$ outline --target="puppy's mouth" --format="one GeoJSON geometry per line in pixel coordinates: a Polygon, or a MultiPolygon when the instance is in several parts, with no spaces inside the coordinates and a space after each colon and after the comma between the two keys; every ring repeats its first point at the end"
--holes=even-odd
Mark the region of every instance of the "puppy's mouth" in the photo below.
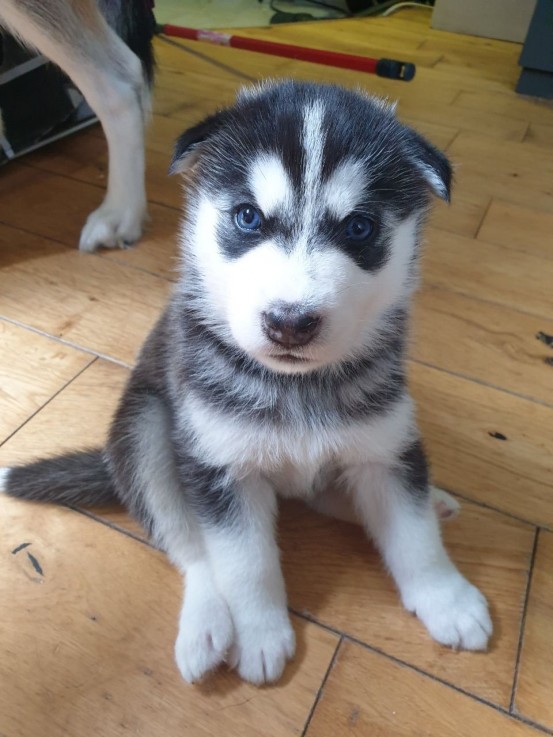
{"type": "Polygon", "coordinates": [[[277,354],[271,354],[271,358],[275,360],[280,362],[293,363],[307,363],[311,360],[305,356],[295,354],[291,353],[279,353],[277,354]]]}
{"type": "Polygon", "coordinates": [[[262,362],[268,364],[274,371],[285,373],[304,373],[312,371],[327,363],[318,356],[311,353],[298,350],[284,349],[280,350],[274,348],[266,352],[262,362]]]}

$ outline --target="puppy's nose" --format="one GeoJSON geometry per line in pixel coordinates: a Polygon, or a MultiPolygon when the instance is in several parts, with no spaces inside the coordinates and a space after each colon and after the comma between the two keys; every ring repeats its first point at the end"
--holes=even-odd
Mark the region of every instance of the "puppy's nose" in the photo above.
{"type": "Polygon", "coordinates": [[[270,340],[279,345],[288,348],[307,345],[319,332],[321,324],[321,317],[312,312],[306,312],[298,305],[282,304],[262,313],[262,321],[264,332],[270,340]]]}

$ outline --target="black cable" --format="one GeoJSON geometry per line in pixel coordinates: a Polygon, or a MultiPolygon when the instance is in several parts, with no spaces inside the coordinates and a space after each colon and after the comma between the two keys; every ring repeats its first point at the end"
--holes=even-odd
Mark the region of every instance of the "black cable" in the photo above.
{"type": "MultiPolygon", "coordinates": [[[[376,16],[381,14],[395,5],[402,1],[400,0],[369,0],[371,7],[355,12],[346,11],[342,8],[320,0],[303,0],[305,2],[337,12],[341,13],[345,18],[358,18],[376,16]]],[[[292,16],[302,14],[289,10],[284,10],[275,6],[275,0],[270,0],[270,6],[272,10],[278,13],[286,13],[292,16]]],[[[435,0],[413,0],[413,2],[419,4],[423,7],[432,7],[435,0]]]]}
{"type": "Polygon", "coordinates": [[[336,11],[342,13],[346,17],[352,17],[351,13],[338,6],[333,5],[319,0],[303,0],[315,5],[319,6],[336,11]]]}
{"type": "MultiPolygon", "coordinates": [[[[323,0],[303,0],[305,1],[321,7],[341,13],[345,17],[353,17],[352,14],[342,8],[333,5],[322,1],[323,0]]],[[[276,6],[274,0],[270,0],[270,8],[276,13],[285,13],[292,16],[295,15],[301,15],[301,12],[295,12],[292,10],[284,10],[276,6]]]]}
{"type": "MultiPolygon", "coordinates": [[[[395,5],[399,4],[400,0],[389,0],[382,2],[378,1],[377,5],[373,3],[372,7],[354,14],[358,18],[376,16],[381,14],[395,5]]],[[[428,7],[433,5],[433,0],[412,0],[423,7],[428,7]]]]}

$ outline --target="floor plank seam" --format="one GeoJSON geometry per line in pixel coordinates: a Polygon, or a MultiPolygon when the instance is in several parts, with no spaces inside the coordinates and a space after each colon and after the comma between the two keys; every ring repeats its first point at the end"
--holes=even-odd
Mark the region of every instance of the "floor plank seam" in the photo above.
{"type": "Polygon", "coordinates": [[[442,63],[447,60],[446,59],[446,55],[442,54],[433,62],[427,65],[424,65],[425,68],[430,69],[436,69],[438,64],[442,63]]]}
{"type": "Polygon", "coordinates": [[[515,713],[508,715],[514,720],[532,728],[544,734],[549,735],[553,735],[553,729],[548,728],[541,724],[533,721],[521,715],[515,713]]]}
{"type": "Polygon", "coordinates": [[[91,360],[60,388],[54,393],[21,424],[13,432],[9,433],[7,437],[0,441],[0,448],[19,432],[23,428],[40,412],[44,409],[60,394],[96,362],[98,356],[94,356],[91,360]]]}
{"type": "MultiPolygon", "coordinates": [[[[162,35],[155,36],[158,41],[159,41],[175,47],[205,62],[208,67],[214,67],[226,71],[239,79],[251,82],[258,82],[259,78],[251,76],[236,69],[231,66],[210,57],[197,50],[190,48],[186,45],[173,40],[162,35]]],[[[164,71],[163,64],[159,71],[164,71]]],[[[165,68],[165,71],[172,71],[171,69],[165,68]]],[[[154,92],[154,102],[155,100],[155,90],[154,92]]],[[[187,76],[185,72],[183,76],[187,76]]]]}
{"type": "MultiPolygon", "coordinates": [[[[97,252],[89,253],[88,255],[97,257],[117,264],[122,267],[130,268],[131,270],[149,274],[170,283],[174,283],[175,280],[158,272],[154,272],[126,261],[122,261],[108,256],[109,248],[105,255],[101,252],[97,252]]],[[[68,254],[78,250],[77,245],[68,245],[67,243],[43,234],[20,227],[4,221],[0,220],[0,225],[3,225],[11,229],[31,236],[38,237],[48,242],[62,247],[66,250],[68,254]]],[[[178,227],[172,237],[177,244],[178,227]]],[[[175,211],[180,211],[180,208],[169,208],[175,211]]],[[[176,248],[176,254],[179,249],[176,248]]]]}
{"type": "Polygon", "coordinates": [[[92,520],[105,526],[114,531],[122,534],[138,542],[142,543],[151,549],[160,552],[160,549],[147,539],[129,530],[114,523],[107,519],[95,514],[86,508],[70,505],[62,505],[92,520]]]}
{"type": "Polygon", "coordinates": [[[531,520],[523,518],[513,513],[479,500],[474,499],[454,489],[448,485],[439,484],[438,487],[444,490],[463,501],[473,504],[487,510],[492,511],[529,527],[533,527],[537,529],[543,529],[547,531],[551,531],[549,527],[543,523],[537,523],[531,520]]]}
{"type": "Polygon", "coordinates": [[[456,93],[451,101],[448,105],[448,107],[451,106],[455,105],[460,96],[466,91],[462,89],[459,89],[456,93]]]}
{"type": "MultiPolygon", "coordinates": [[[[511,120],[521,123],[527,123],[529,127],[533,124],[539,124],[537,125],[548,124],[537,120],[534,120],[521,112],[519,114],[515,113],[504,116],[511,120]]],[[[490,90],[488,94],[496,96],[500,96],[510,101],[508,93],[513,91],[510,89],[506,91],[490,90]]],[[[537,98],[527,96],[517,93],[516,98],[528,102],[537,102],[537,98]]],[[[482,93],[482,90],[474,89],[466,89],[464,88],[460,90],[458,97],[463,93],[472,94],[482,93]]],[[[460,107],[466,110],[476,110],[476,107],[459,104],[460,107]]],[[[553,110],[552,106],[548,108],[547,105],[551,103],[547,100],[543,100],[543,104],[546,109],[553,110]]],[[[521,143],[521,141],[512,141],[515,143],[521,143]]],[[[530,144],[534,146],[536,144],[530,144]]]]}
{"type": "Polygon", "coordinates": [[[525,129],[519,142],[520,143],[524,143],[527,137],[530,130],[531,125],[530,121],[529,123],[528,121],[525,129]]]}
{"type": "MultiPolygon", "coordinates": [[[[23,160],[19,164],[26,169],[46,173],[72,181],[82,183],[86,185],[94,187],[97,190],[104,191],[106,188],[106,181],[99,182],[95,182],[89,179],[80,178],[66,173],[62,173],[43,164],[42,165],[23,160]]],[[[94,164],[92,159],[92,164],[94,164]]]]}
{"type": "MultiPolygon", "coordinates": [[[[495,241],[483,240],[481,241],[474,237],[475,242],[502,247],[521,254],[533,256],[546,262],[553,261],[553,253],[547,252],[536,255],[531,252],[526,250],[522,247],[510,244],[506,244],[495,241]]],[[[514,204],[502,198],[492,198],[493,202],[509,205],[514,204]]],[[[510,304],[510,309],[525,314],[530,314],[535,316],[535,313],[528,313],[516,306],[510,304]]],[[[485,298],[475,297],[473,298],[489,303],[498,304],[485,298]]],[[[548,216],[551,214],[544,210],[538,210],[539,214],[548,216]]],[[[453,231],[443,231],[450,233],[457,234],[453,231]]]]}
{"type": "Polygon", "coordinates": [[[289,608],[293,614],[334,634],[367,650],[383,657],[401,666],[409,669],[427,678],[453,690],[473,700],[497,711],[503,715],[528,725],[548,735],[553,735],[553,731],[518,714],[510,712],[509,708],[502,706],[476,694],[472,693],[453,683],[428,672],[412,663],[403,660],[373,645],[367,643],[348,633],[335,628],[306,613],[289,608]]]}
{"type": "MultiPolygon", "coordinates": [[[[525,135],[522,141],[522,143],[533,143],[530,141],[528,141],[528,137],[530,133],[532,124],[533,123],[529,122],[525,135]]],[[[545,147],[546,149],[547,151],[547,147],[545,147]]]]}
{"type": "MultiPolygon", "coordinates": [[[[130,262],[114,258],[110,249],[103,252],[95,252],[90,255],[100,258],[105,261],[116,264],[120,266],[128,267],[138,272],[147,274],[158,278],[170,284],[175,284],[178,279],[178,271],[175,266],[175,277],[152,271],[144,267],[135,265],[130,262]]],[[[170,239],[175,242],[175,254],[174,259],[177,260],[178,256],[177,235],[178,231],[175,231],[175,234],[170,239]]],[[[133,251],[131,250],[137,246],[131,246],[125,249],[119,249],[114,252],[118,253],[121,251],[133,251]]]]}
{"type": "Polygon", "coordinates": [[[487,217],[493,201],[493,197],[491,197],[488,202],[484,210],[484,212],[476,229],[472,237],[474,240],[478,240],[478,237],[483,224],[487,217]]]}
{"type": "Polygon", "coordinates": [[[49,339],[55,342],[65,346],[100,359],[114,363],[122,367],[131,370],[133,366],[112,356],[98,352],[86,347],[70,341],[37,328],[4,315],[0,315],[0,320],[49,339]]]}
{"type": "MultiPolygon", "coordinates": [[[[459,128],[453,137],[451,141],[444,147],[444,152],[448,152],[451,147],[455,142],[459,135],[464,132],[464,129],[460,128],[459,128]]],[[[455,173],[454,171],[454,175],[455,177],[455,173]]],[[[455,196],[453,193],[453,197],[455,196]]]]}
{"type": "Polygon", "coordinates": [[[515,703],[519,678],[521,656],[524,642],[527,614],[536,558],[540,535],[540,528],[538,527],[535,534],[533,548],[531,554],[526,586],[523,602],[523,607],[518,644],[515,662],[515,668],[509,710],[510,714],[515,714],[515,703]]]}
{"type": "Polygon", "coordinates": [[[535,404],[549,408],[553,407],[552,403],[522,394],[506,388],[485,381],[476,377],[439,366],[433,363],[419,359],[409,357],[409,362],[419,365],[434,369],[441,372],[476,384],[483,387],[490,388],[507,395],[535,404]]]}
{"type": "Polygon", "coordinates": [[[40,237],[41,239],[58,246],[62,246],[68,253],[77,248],[75,240],[75,245],[69,245],[66,243],[50,236],[32,231],[17,225],[17,226],[0,218],[0,225],[4,226],[9,229],[23,233],[31,236],[40,237]]]}
{"type": "MultiPolygon", "coordinates": [[[[506,307],[510,310],[537,320],[543,320],[549,323],[551,322],[551,315],[539,313],[522,309],[519,306],[487,298],[481,296],[477,296],[473,293],[453,288],[449,286],[445,286],[438,281],[433,281],[431,278],[423,277],[422,286],[437,287],[443,290],[474,300],[490,304],[503,309],[506,307]]],[[[509,246],[505,246],[494,242],[492,245],[507,251],[512,250],[519,252],[526,253],[518,249],[514,249],[509,246]]],[[[441,232],[448,235],[460,235],[454,231],[448,231],[432,225],[433,230],[441,232]]],[[[485,245],[486,241],[477,241],[477,242],[485,245]]],[[[548,263],[550,258],[544,257],[548,263]]]]}
{"type": "Polygon", "coordinates": [[[328,679],[333,669],[341,647],[344,640],[343,636],[339,638],[333,654],[322,680],[312,705],[305,722],[304,727],[301,733],[301,737],[306,737],[308,731],[314,714],[321,699],[328,679]]]}
{"type": "Polygon", "coordinates": [[[395,657],[376,647],[367,644],[348,635],[344,635],[344,640],[351,641],[368,650],[374,653],[384,657],[399,665],[407,668],[427,678],[451,689],[463,695],[468,698],[492,709],[509,718],[527,725],[547,735],[553,735],[553,731],[516,713],[511,713],[510,710],[485,698],[470,692],[456,685],[430,673],[412,664],[395,657]]]}
{"type": "MultiPolygon", "coordinates": [[[[39,165],[23,161],[19,164],[28,169],[41,172],[66,179],[73,182],[77,182],[85,185],[93,187],[98,190],[102,191],[106,191],[106,182],[96,183],[90,179],[87,179],[66,173],[62,173],[50,168],[46,165],[39,165]]],[[[174,211],[180,211],[180,207],[168,204],[168,203],[149,197],[148,199],[148,203],[174,211]]]]}

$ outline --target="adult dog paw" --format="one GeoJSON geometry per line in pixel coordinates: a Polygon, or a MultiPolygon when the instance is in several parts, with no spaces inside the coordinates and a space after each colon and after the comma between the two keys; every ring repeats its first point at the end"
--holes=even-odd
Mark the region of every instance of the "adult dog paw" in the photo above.
{"type": "Polygon", "coordinates": [[[106,202],[90,214],[82,231],[79,244],[79,250],[90,252],[100,247],[117,248],[124,248],[134,243],[141,237],[146,216],[145,208],[115,207],[106,202]]]}

